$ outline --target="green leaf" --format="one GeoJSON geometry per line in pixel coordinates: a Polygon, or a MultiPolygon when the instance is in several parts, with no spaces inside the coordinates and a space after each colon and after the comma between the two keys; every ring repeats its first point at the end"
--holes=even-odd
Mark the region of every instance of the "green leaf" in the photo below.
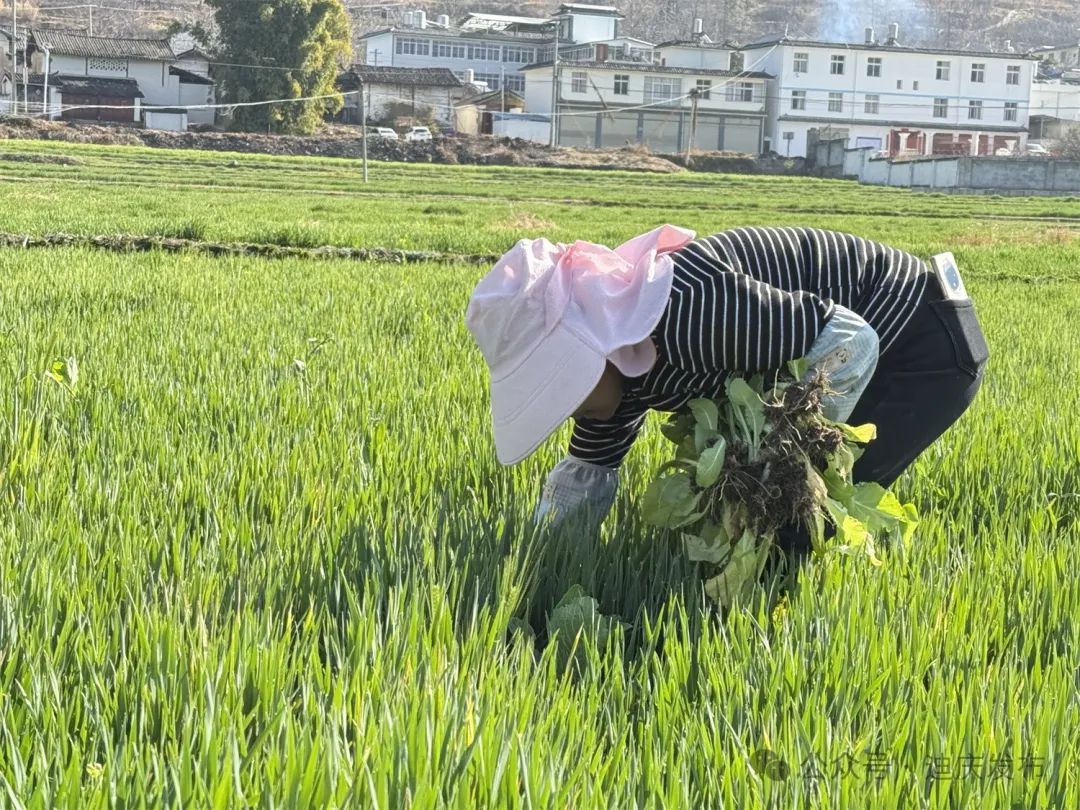
{"type": "Polygon", "coordinates": [[[660,427],[661,434],[674,443],[678,444],[691,432],[695,421],[693,415],[686,413],[673,413],[669,417],[660,427]]]}
{"type": "Polygon", "coordinates": [[[688,404],[698,425],[702,426],[711,431],[715,431],[719,429],[719,411],[716,403],[709,399],[700,398],[691,400],[688,404]]]}
{"type": "Polygon", "coordinates": [[[749,413],[757,412],[762,414],[764,410],[764,403],[760,396],[749,384],[745,379],[736,376],[729,379],[726,385],[727,398],[730,403],[749,413]]]}
{"type": "Polygon", "coordinates": [[[789,374],[797,381],[802,381],[804,377],[809,369],[809,361],[805,358],[793,359],[787,363],[787,369],[789,374]]]}
{"type": "Polygon", "coordinates": [[[581,660],[581,643],[587,638],[593,641],[597,648],[603,648],[614,629],[620,624],[615,618],[600,614],[597,601],[586,593],[581,585],[573,585],[552,611],[547,622],[547,628],[549,639],[553,637],[558,648],[560,662],[564,664],[573,657],[581,660]]]}
{"type": "Polygon", "coordinates": [[[745,380],[739,377],[733,377],[726,383],[727,400],[731,413],[730,421],[733,428],[737,430],[747,445],[750,459],[756,460],[765,423],[764,402],[745,380]]]}
{"type": "Polygon", "coordinates": [[[698,562],[719,563],[731,553],[730,539],[720,524],[706,520],[699,534],[683,533],[684,546],[688,557],[691,561],[698,562]]]}
{"type": "Polygon", "coordinates": [[[716,430],[711,429],[699,421],[694,430],[694,441],[695,451],[700,454],[707,447],[719,436],[716,430]]]}
{"type": "Polygon", "coordinates": [[[728,608],[749,595],[759,576],[768,552],[769,542],[759,544],[757,539],[748,529],[735,545],[728,563],[721,573],[705,582],[705,591],[708,596],[719,603],[723,608],[728,608]]]}
{"type": "Polygon", "coordinates": [[[830,459],[829,469],[837,473],[841,480],[848,482],[852,481],[852,474],[855,461],[855,456],[851,448],[845,443],[840,446],[832,455],[830,459]]]}
{"type": "Polygon", "coordinates": [[[707,488],[715,484],[721,474],[726,456],[727,442],[721,435],[714,444],[703,451],[698,462],[696,474],[696,482],[699,487],[707,488]]]}
{"type": "Polygon", "coordinates": [[[854,491],[849,501],[849,510],[863,521],[869,522],[871,518],[878,519],[891,518],[895,520],[903,520],[905,516],[904,508],[894,494],[888,491],[879,484],[871,482],[866,482],[854,486],[854,491]]]}
{"type": "Polygon", "coordinates": [[[647,488],[642,501],[642,508],[644,519],[653,525],[664,528],[675,528],[686,523],[688,518],[692,516],[697,505],[700,495],[693,492],[689,475],[683,472],[673,474],[654,479],[647,488]]]}
{"type": "Polygon", "coordinates": [[[835,423],[836,427],[843,433],[846,439],[861,444],[866,444],[875,439],[877,434],[875,425],[871,423],[864,424],[860,426],[853,426],[843,423],[835,423]]]}

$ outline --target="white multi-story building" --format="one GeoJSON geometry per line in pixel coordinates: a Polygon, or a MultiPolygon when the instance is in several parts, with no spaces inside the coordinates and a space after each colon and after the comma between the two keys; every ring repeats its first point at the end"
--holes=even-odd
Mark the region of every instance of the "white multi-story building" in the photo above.
{"type": "MultiPolygon", "coordinates": [[[[607,147],[641,144],[656,152],[675,153],[684,151],[688,146],[704,151],[723,150],[756,154],[761,151],[765,117],[767,73],[680,67],[645,61],[589,61],[585,62],[560,62],[555,121],[558,144],[566,146],[607,147]]],[[[553,99],[552,78],[554,66],[550,61],[526,67],[525,110],[531,114],[551,115],[553,99]]]]}
{"type": "Polygon", "coordinates": [[[445,14],[432,20],[422,11],[406,12],[404,25],[369,32],[360,37],[358,61],[367,65],[383,67],[448,68],[464,81],[470,69],[476,82],[484,82],[489,90],[504,89],[520,93],[525,90],[525,79],[521,67],[550,58],[556,30],[559,34],[560,50],[576,45],[617,39],[622,16],[615,7],[568,3],[560,6],[557,14],[550,18],[537,18],[475,13],[470,13],[455,27],[445,14]]]}
{"type": "Polygon", "coordinates": [[[767,146],[783,155],[806,156],[808,138],[845,139],[849,147],[871,147],[893,156],[944,154],[994,155],[999,150],[1022,151],[1028,131],[1029,101],[1036,59],[1019,54],[902,47],[899,43],[897,26],[891,26],[889,39],[877,43],[870,28],[861,44],[813,41],[786,37],[757,42],[742,48],[745,66],[775,75],[769,94],[767,146]]]}

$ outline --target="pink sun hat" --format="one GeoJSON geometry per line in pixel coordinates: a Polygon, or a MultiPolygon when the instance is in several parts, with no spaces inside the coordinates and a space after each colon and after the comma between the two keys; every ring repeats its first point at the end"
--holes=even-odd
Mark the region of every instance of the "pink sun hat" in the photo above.
{"type": "Polygon", "coordinates": [[[627,377],[641,376],[654,366],[657,352],[648,338],[664,312],[672,289],[673,261],[667,254],[693,240],[695,232],[667,224],[630,240],[614,249],[580,240],[568,245],[543,239],[521,240],[482,278],[472,293],[465,319],[489,367],[493,431],[498,461],[508,466],[524,459],[573,414],[599,381],[609,360],[627,377]]]}

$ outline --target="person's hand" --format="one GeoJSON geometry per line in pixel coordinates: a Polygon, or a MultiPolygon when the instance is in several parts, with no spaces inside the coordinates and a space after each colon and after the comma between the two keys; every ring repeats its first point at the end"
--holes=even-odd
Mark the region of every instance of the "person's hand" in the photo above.
{"type": "Polygon", "coordinates": [[[823,399],[823,411],[826,418],[840,422],[847,420],[876,370],[879,350],[879,339],[875,331],[861,316],[842,306],[836,304],[834,313],[811,347],[806,357],[809,367],[803,379],[804,383],[818,370],[825,372],[829,392],[823,399]]]}

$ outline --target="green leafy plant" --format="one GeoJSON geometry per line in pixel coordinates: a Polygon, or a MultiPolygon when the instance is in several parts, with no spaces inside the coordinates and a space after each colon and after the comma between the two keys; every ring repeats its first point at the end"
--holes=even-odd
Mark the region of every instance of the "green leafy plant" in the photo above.
{"type": "Polygon", "coordinates": [[[805,362],[790,364],[787,375],[768,386],[760,375],[752,378],[733,377],[727,381],[723,400],[692,399],[685,410],[672,414],[661,430],[677,447],[675,458],[662,466],[644,494],[643,509],[646,520],[658,527],[681,530],[688,558],[713,568],[704,585],[707,594],[725,608],[747,595],[760,575],[781,528],[797,524],[809,531],[814,550],[864,555],[874,566],[883,564],[876,550],[881,542],[907,543],[918,522],[917,510],[876,483],[853,483],[853,466],[876,431],[873,425],[852,426],[827,419],[821,410],[828,383],[821,374],[805,379],[805,362]]]}

